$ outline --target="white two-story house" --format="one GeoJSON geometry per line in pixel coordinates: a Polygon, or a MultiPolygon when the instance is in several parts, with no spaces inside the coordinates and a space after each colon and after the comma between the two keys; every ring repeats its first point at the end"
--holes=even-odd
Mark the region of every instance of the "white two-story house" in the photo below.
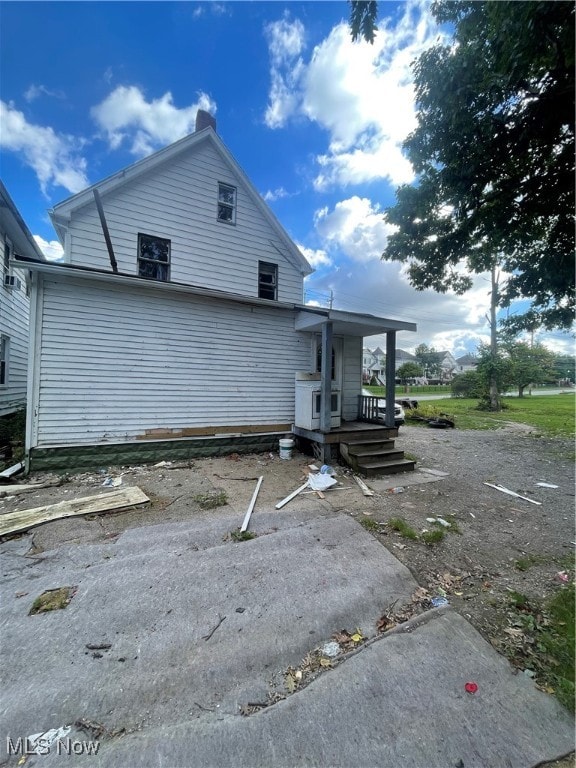
{"type": "Polygon", "coordinates": [[[32,326],[34,357],[29,392],[27,455],[31,468],[85,466],[274,448],[299,423],[311,433],[326,434],[343,421],[357,419],[361,391],[363,336],[389,332],[391,344],[397,330],[415,330],[414,324],[303,305],[303,282],[310,266],[216,133],[213,117],[199,111],[196,132],[56,205],[50,214],[65,253],[62,264],[26,263],[32,274],[32,326]]]}

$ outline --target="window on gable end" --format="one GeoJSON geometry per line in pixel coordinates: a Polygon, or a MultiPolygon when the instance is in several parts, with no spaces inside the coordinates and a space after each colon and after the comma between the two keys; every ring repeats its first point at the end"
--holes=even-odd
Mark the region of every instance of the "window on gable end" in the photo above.
{"type": "Polygon", "coordinates": [[[219,221],[221,221],[232,224],[236,224],[236,188],[226,184],[220,183],[218,185],[218,210],[217,217],[219,221]]]}
{"type": "Polygon", "coordinates": [[[169,278],[171,241],[169,240],[150,235],[140,233],[138,236],[138,275],[145,278],[168,282],[169,278]]]}
{"type": "Polygon", "coordinates": [[[278,296],[277,292],[278,286],[278,268],[277,264],[259,261],[258,278],[258,298],[267,299],[276,301],[278,296]]]}

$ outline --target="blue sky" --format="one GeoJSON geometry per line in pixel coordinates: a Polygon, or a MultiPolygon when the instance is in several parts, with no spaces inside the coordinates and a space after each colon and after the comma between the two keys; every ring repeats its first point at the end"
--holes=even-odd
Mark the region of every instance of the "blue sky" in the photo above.
{"type": "MultiPolygon", "coordinates": [[[[60,251],[46,210],[66,197],[193,131],[198,106],[214,113],[219,135],[317,271],[306,281],[306,300],[325,305],[332,291],[335,308],[366,312],[418,323],[418,334],[401,334],[398,345],[410,351],[421,342],[462,355],[488,338],[487,319],[489,283],[486,276],[477,276],[473,290],[461,297],[416,291],[410,287],[399,264],[380,262],[388,231],[381,213],[394,202],[395,186],[415,180],[401,149],[402,140],[416,126],[410,63],[420,52],[441,38],[425,2],[380,3],[380,29],[374,46],[351,42],[347,24],[348,8],[345,0],[337,2],[1,2],[0,11],[1,176],[22,215],[46,254],[53,258],[60,251]]],[[[556,351],[571,351],[570,339],[565,334],[546,334],[541,340],[556,351]]],[[[379,337],[366,340],[371,347],[383,343],[379,337]]]]}

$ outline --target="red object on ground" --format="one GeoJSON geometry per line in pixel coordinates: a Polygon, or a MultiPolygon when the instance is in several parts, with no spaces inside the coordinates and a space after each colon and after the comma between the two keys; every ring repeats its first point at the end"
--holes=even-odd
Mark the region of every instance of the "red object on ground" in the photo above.
{"type": "Polygon", "coordinates": [[[472,694],[476,693],[478,689],[478,685],[476,683],[472,682],[468,682],[464,685],[465,689],[468,693],[472,694]]]}

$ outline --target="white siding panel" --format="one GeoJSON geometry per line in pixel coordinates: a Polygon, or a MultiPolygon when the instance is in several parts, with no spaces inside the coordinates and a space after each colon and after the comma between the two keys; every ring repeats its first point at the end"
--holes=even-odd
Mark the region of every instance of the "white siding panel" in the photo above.
{"type": "MultiPolygon", "coordinates": [[[[9,353],[7,379],[7,384],[0,387],[0,416],[10,413],[26,404],[26,395],[28,352],[29,311],[30,301],[26,294],[26,273],[22,270],[15,269],[10,273],[20,279],[22,287],[9,289],[0,284],[0,334],[9,337],[9,353]]],[[[0,239],[0,245],[3,250],[4,239],[2,235],[0,239]]],[[[4,254],[0,253],[0,262],[4,254]]]]}
{"type": "MultiPolygon", "coordinates": [[[[103,196],[102,201],[119,271],[128,274],[137,274],[137,236],[139,232],[171,240],[171,260],[170,277],[172,281],[238,293],[253,297],[258,295],[258,260],[278,263],[279,275],[278,301],[301,303],[303,296],[303,277],[282,253],[287,249],[244,187],[211,143],[204,142],[177,158],[103,196]],[[232,225],[217,221],[218,181],[237,187],[236,224],[232,225]]],[[[94,202],[74,212],[70,225],[72,264],[110,269],[110,263],[96,207],[94,202]]]]}
{"type": "Polygon", "coordinates": [[[362,357],[362,345],[363,339],[360,337],[348,337],[344,337],[343,354],[342,408],[342,417],[346,420],[356,420],[358,412],[358,397],[361,393],[362,357]]]}
{"type": "Polygon", "coordinates": [[[276,308],[256,307],[186,295],[166,293],[158,295],[148,288],[103,287],[101,283],[75,279],[57,283],[46,278],[44,293],[38,429],[38,446],[130,440],[152,429],[178,429],[190,427],[264,425],[294,421],[294,372],[308,367],[310,359],[310,336],[294,332],[294,313],[276,308]]]}

